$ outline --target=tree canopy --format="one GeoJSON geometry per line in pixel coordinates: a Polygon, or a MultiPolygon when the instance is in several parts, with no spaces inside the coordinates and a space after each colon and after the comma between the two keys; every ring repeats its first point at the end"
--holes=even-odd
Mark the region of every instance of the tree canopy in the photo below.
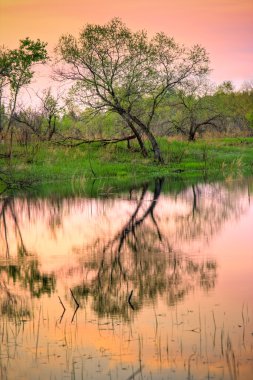
{"type": "MultiPolygon", "coordinates": [[[[0,107],[2,102],[3,88],[7,85],[9,85],[10,93],[10,102],[9,104],[10,112],[7,131],[11,129],[10,147],[9,156],[11,156],[12,148],[12,138],[13,132],[11,127],[13,119],[13,117],[16,107],[18,95],[22,87],[30,84],[34,72],[32,68],[35,63],[44,63],[48,57],[46,49],[47,44],[39,40],[34,41],[27,37],[27,38],[20,40],[19,48],[10,50],[3,48],[0,49],[0,72],[1,76],[0,85],[0,107]]],[[[1,121],[0,123],[0,133],[2,129],[1,121]]],[[[0,122],[2,119],[1,114],[0,116],[0,122]]]]}
{"type": "Polygon", "coordinates": [[[0,72],[3,77],[7,78],[11,86],[12,90],[23,85],[29,84],[31,80],[34,73],[31,69],[32,65],[39,62],[44,63],[48,57],[47,54],[46,47],[47,43],[41,42],[40,40],[34,41],[27,37],[27,38],[20,40],[20,44],[18,49],[12,49],[12,50],[1,48],[0,55],[0,72]]]}
{"type": "Polygon", "coordinates": [[[155,159],[162,163],[163,159],[158,144],[150,128],[157,109],[163,101],[167,93],[178,86],[183,86],[185,81],[197,77],[201,77],[207,74],[209,70],[209,58],[204,48],[198,45],[188,48],[179,44],[172,38],[167,36],[163,33],[159,33],[150,39],[145,31],[133,32],[123,24],[120,19],[115,18],[105,25],[86,25],[81,32],[78,40],[70,34],[61,37],[57,47],[58,58],[65,64],[58,68],[58,74],[61,79],[75,81],[75,94],[80,102],[96,110],[109,110],[118,113],[136,136],[140,144],[143,136],[150,141],[155,159]],[[142,108],[143,102],[148,98],[148,107],[142,108]]]}

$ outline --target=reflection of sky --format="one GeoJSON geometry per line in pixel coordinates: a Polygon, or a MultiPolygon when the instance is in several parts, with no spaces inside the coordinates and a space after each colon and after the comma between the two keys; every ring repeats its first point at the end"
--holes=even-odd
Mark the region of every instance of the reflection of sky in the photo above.
{"type": "MultiPolygon", "coordinates": [[[[122,18],[127,25],[134,30],[142,28],[153,34],[161,30],[187,45],[198,43],[202,44],[210,54],[213,71],[212,76],[216,81],[231,80],[237,83],[247,80],[252,79],[252,68],[253,2],[249,0],[234,1],[220,0],[181,0],[177,1],[159,0],[155,1],[139,0],[126,0],[122,1],[110,0],[73,0],[43,0],[0,0],[0,27],[1,43],[12,48],[17,46],[17,41],[21,38],[28,36],[41,39],[49,42],[49,50],[52,51],[61,33],[72,33],[77,35],[81,27],[86,23],[103,23],[116,16],[122,18]]],[[[44,80],[43,86],[47,85],[44,80]]]]}
{"type": "MultiPolygon", "coordinates": [[[[25,200],[14,200],[14,206],[25,246],[28,251],[40,257],[43,270],[50,271],[57,268],[66,261],[71,253],[80,251],[82,255],[98,241],[106,243],[122,230],[137,206],[137,200],[128,201],[123,199],[109,200],[86,200],[81,198],[74,200],[63,200],[58,207],[47,202],[39,200],[34,205],[31,201],[29,207],[25,200]]],[[[240,215],[248,205],[247,196],[235,200],[235,195],[231,197],[229,192],[225,190],[220,190],[220,199],[216,199],[216,189],[206,187],[201,189],[196,188],[195,192],[201,191],[196,206],[195,212],[193,217],[193,193],[191,187],[181,196],[176,197],[161,194],[155,208],[155,213],[161,233],[165,236],[169,236],[169,241],[176,250],[182,250],[191,253],[199,252],[205,242],[210,239],[210,232],[214,233],[222,227],[223,223],[240,215]]],[[[8,213],[8,233],[12,255],[16,250],[16,234],[12,217],[8,213]]],[[[150,203],[153,195],[148,192],[138,215],[141,216],[150,203]]],[[[152,220],[148,217],[145,224],[152,226],[152,220]]],[[[4,248],[4,233],[1,242],[4,248]]]]}
{"type": "MultiPolygon", "coordinates": [[[[176,230],[182,231],[186,219],[191,216],[193,195],[191,186],[180,195],[161,194],[154,210],[154,215],[162,235],[168,238],[179,254],[186,252],[185,257],[192,257],[197,261],[211,258],[218,263],[216,287],[208,293],[197,287],[175,306],[168,308],[166,302],[166,294],[159,294],[155,300],[146,304],[137,312],[130,313],[131,324],[121,320],[119,316],[98,317],[92,306],[93,300],[84,301],[83,308],[78,311],[76,323],[70,324],[75,306],[68,289],[83,282],[82,273],[79,269],[81,257],[87,258],[91,246],[99,239],[103,242],[110,240],[121,230],[135,209],[136,202],[122,199],[92,200],[85,199],[65,200],[57,206],[48,207],[49,203],[41,201],[36,205],[30,200],[30,212],[20,198],[15,204],[20,227],[25,245],[30,252],[38,255],[41,272],[54,270],[58,276],[56,294],[33,301],[34,311],[34,321],[25,323],[16,339],[18,356],[15,360],[20,369],[21,379],[49,378],[52,373],[60,376],[73,371],[72,363],[76,362],[76,371],[84,366],[85,378],[107,379],[110,370],[113,378],[128,378],[134,369],[138,368],[140,358],[145,371],[160,374],[157,378],[166,378],[168,374],[175,375],[172,379],[186,378],[187,365],[190,356],[196,351],[196,357],[191,364],[191,368],[196,377],[206,377],[207,373],[218,378],[229,378],[225,355],[221,356],[221,331],[224,331],[224,355],[228,336],[230,336],[236,360],[240,363],[240,379],[247,379],[252,370],[250,344],[252,325],[252,304],[253,242],[252,238],[253,206],[249,204],[247,188],[229,190],[218,186],[213,188],[209,186],[199,186],[202,196],[197,203],[196,217],[198,224],[202,214],[202,228],[199,236],[190,237],[189,233],[173,236],[176,230]],[[58,294],[67,308],[61,324],[58,323],[62,310],[58,294]],[[218,225],[211,237],[207,240],[206,231],[217,221],[218,225]],[[242,311],[246,321],[245,348],[243,347],[242,311]],[[199,328],[201,323],[202,333],[191,331],[199,328]],[[216,220],[208,220],[208,214],[216,220]],[[213,315],[217,328],[215,333],[213,315]]],[[[10,237],[10,250],[15,251],[13,225],[6,213],[10,237]]],[[[16,374],[10,346],[9,373],[16,374]]],[[[152,198],[152,193],[147,193],[141,212],[146,208],[152,198]]],[[[5,353],[5,338],[0,326],[0,334],[3,340],[1,348],[5,353]]],[[[136,301],[138,289],[134,289],[132,302],[136,301]]],[[[151,220],[147,218],[145,225],[153,227],[151,220]]],[[[8,287],[12,286],[5,277],[0,279],[6,282],[8,287]]],[[[1,249],[5,246],[1,238],[1,249]]]]}
{"type": "MultiPolygon", "coordinates": [[[[219,282],[224,284],[224,289],[230,289],[233,285],[238,295],[243,291],[249,294],[252,289],[250,282],[250,276],[252,272],[252,248],[251,229],[253,217],[253,207],[249,206],[247,189],[240,191],[230,191],[217,185],[213,186],[197,186],[194,191],[197,198],[193,215],[194,194],[191,186],[180,195],[176,196],[161,194],[154,210],[154,215],[161,234],[168,240],[168,244],[159,249],[167,250],[170,245],[176,252],[180,252],[195,258],[204,258],[213,257],[218,261],[219,272],[226,267],[223,275],[219,277],[219,282]],[[243,255],[243,260],[238,260],[238,256],[243,255]]],[[[113,239],[125,226],[137,206],[137,200],[116,199],[92,200],[78,198],[74,200],[64,200],[52,205],[46,201],[38,200],[34,203],[30,201],[29,205],[22,199],[14,199],[14,207],[25,247],[29,253],[37,255],[40,263],[40,271],[48,273],[53,271],[60,274],[67,273],[70,269],[75,271],[75,284],[83,274],[79,269],[79,259],[85,260],[113,239]]],[[[18,237],[11,214],[7,213],[8,238],[11,257],[16,255],[18,237]]],[[[152,200],[152,193],[147,193],[138,215],[141,216],[152,200]]],[[[150,217],[143,222],[151,230],[155,228],[150,217]]],[[[5,247],[3,226],[2,222],[2,233],[0,241],[3,255],[5,247]]],[[[154,248],[159,243],[159,239],[151,236],[154,248]]]]}
{"type": "Polygon", "coordinates": [[[243,217],[238,221],[233,221],[227,224],[226,226],[220,234],[214,238],[211,244],[208,248],[208,252],[212,251],[218,259],[219,270],[223,274],[219,276],[219,289],[221,289],[220,298],[226,302],[229,302],[232,294],[233,302],[239,304],[243,303],[245,299],[252,300],[253,290],[253,283],[252,279],[253,271],[253,240],[252,236],[253,216],[253,204],[251,206],[243,217]]]}

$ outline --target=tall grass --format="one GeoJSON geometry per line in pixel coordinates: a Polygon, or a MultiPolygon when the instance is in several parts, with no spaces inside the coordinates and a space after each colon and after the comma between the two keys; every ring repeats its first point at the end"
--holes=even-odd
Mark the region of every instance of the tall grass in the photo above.
{"type": "MultiPolygon", "coordinates": [[[[9,176],[16,181],[27,180],[33,183],[46,183],[58,181],[66,181],[74,187],[83,186],[87,181],[99,179],[109,179],[119,181],[137,181],[141,179],[149,179],[159,176],[174,176],[182,178],[202,178],[206,179],[218,177],[249,175],[253,173],[253,138],[228,138],[208,140],[201,140],[191,143],[184,141],[170,141],[162,137],[159,142],[164,159],[164,165],[159,165],[152,160],[152,151],[149,158],[143,158],[134,143],[130,151],[124,142],[105,146],[94,144],[90,146],[81,146],[73,148],[59,146],[47,143],[27,147],[15,146],[12,161],[0,158],[0,182],[3,187],[4,180],[9,176]]],[[[4,147],[0,146],[0,157],[4,147]]]]}

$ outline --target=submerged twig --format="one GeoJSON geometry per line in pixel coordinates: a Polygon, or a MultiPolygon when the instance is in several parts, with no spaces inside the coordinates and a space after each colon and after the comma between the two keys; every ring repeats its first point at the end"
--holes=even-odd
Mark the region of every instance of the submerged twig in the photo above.
{"type": "Polygon", "coordinates": [[[132,303],[131,304],[131,299],[133,292],[133,291],[132,289],[128,298],[128,303],[132,309],[133,311],[134,309],[134,307],[132,303]]]}
{"type": "Polygon", "coordinates": [[[76,314],[78,309],[80,306],[75,297],[71,289],[70,288],[70,292],[71,294],[73,299],[74,299],[76,306],[76,308],[72,317],[71,323],[72,323],[76,314]]]}
{"type": "Polygon", "coordinates": [[[71,289],[70,290],[72,297],[74,300],[78,308],[80,307],[78,306],[80,306],[75,297],[71,289]]]}
{"type": "Polygon", "coordinates": [[[60,324],[65,313],[66,309],[59,295],[58,297],[60,302],[63,308],[63,312],[60,318],[60,324]]]}
{"type": "Polygon", "coordinates": [[[66,309],[59,295],[58,297],[60,302],[64,310],[64,313],[66,309]]]}
{"type": "Polygon", "coordinates": [[[133,373],[130,377],[127,378],[127,380],[131,380],[134,379],[137,374],[141,372],[144,367],[145,366],[140,366],[140,368],[139,368],[134,372],[133,373]]]}

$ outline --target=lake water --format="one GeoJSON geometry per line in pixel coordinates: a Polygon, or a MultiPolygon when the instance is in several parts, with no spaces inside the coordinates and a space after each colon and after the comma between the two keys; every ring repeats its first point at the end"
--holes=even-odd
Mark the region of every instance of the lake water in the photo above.
{"type": "Polygon", "coordinates": [[[7,379],[178,379],[252,379],[253,367],[253,179],[207,184],[179,185],[158,179],[152,183],[128,190],[120,194],[111,193],[97,198],[79,197],[57,198],[34,198],[2,196],[0,200],[0,379],[7,379]]]}

